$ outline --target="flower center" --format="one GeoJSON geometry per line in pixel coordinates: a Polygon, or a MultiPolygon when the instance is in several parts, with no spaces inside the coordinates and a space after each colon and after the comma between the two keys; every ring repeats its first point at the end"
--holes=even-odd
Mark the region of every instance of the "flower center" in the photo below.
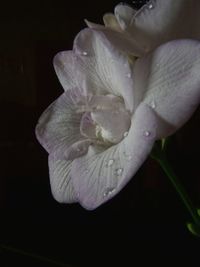
{"type": "Polygon", "coordinates": [[[101,95],[99,96],[93,96],[85,108],[86,112],[82,116],[80,128],[81,133],[86,137],[98,143],[103,145],[108,146],[119,143],[127,134],[130,127],[131,121],[131,117],[129,111],[125,109],[124,101],[120,97],[112,95],[101,95]]]}

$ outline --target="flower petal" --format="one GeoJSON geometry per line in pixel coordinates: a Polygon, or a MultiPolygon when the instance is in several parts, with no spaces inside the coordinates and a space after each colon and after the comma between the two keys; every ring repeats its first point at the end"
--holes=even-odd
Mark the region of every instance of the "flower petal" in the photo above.
{"type": "Polygon", "coordinates": [[[93,142],[92,141],[88,139],[84,140],[82,140],[77,142],[73,144],[68,148],[67,149],[64,153],[65,159],[68,160],[72,160],[81,156],[85,155],[87,153],[89,145],[93,142]]]}
{"type": "Polygon", "coordinates": [[[165,129],[161,128],[165,125],[159,125],[158,139],[173,133],[185,123],[191,116],[199,104],[200,100],[200,42],[193,40],[178,40],[176,41],[172,41],[159,47],[152,53],[136,62],[134,71],[136,92],[135,99],[139,104],[144,98],[144,102],[153,107],[158,116],[169,125],[172,126],[165,129]]]}
{"type": "Polygon", "coordinates": [[[114,95],[108,94],[106,95],[97,95],[93,96],[88,104],[89,108],[91,108],[91,111],[96,110],[117,110],[122,109],[124,108],[124,104],[123,99],[114,95]]]}
{"type": "Polygon", "coordinates": [[[77,198],[74,191],[73,185],[71,179],[71,167],[72,163],[71,161],[61,160],[56,158],[55,154],[50,154],[49,157],[49,168],[50,178],[51,190],[54,197],[58,202],[65,203],[70,203],[77,202],[77,198]]]}
{"type": "Polygon", "coordinates": [[[95,94],[112,94],[123,97],[128,110],[133,110],[133,81],[131,77],[132,73],[132,66],[129,64],[127,56],[124,55],[117,50],[112,45],[106,38],[103,32],[96,31],[89,29],[87,29],[80,32],[76,39],[74,43],[74,50],[77,55],[79,55],[77,63],[77,67],[80,70],[79,75],[79,79],[86,82],[86,87],[90,89],[95,91],[95,94]]]}
{"type": "Polygon", "coordinates": [[[104,29],[104,25],[98,24],[92,22],[87,20],[86,18],[84,21],[88,27],[92,29],[97,29],[95,30],[100,29],[104,29]]]}
{"type": "MultiPolygon", "coordinates": [[[[149,51],[161,44],[168,41],[176,39],[185,38],[189,38],[200,39],[200,34],[199,30],[200,26],[200,18],[199,14],[200,6],[200,1],[193,0],[187,1],[189,0],[151,0],[138,11],[133,17],[129,27],[126,28],[127,33],[131,34],[132,38],[134,39],[144,47],[145,47],[146,51],[149,51]]],[[[119,13],[121,17],[125,11],[126,7],[121,6],[119,13]]]]}
{"type": "Polygon", "coordinates": [[[91,116],[91,112],[85,112],[82,117],[80,125],[80,130],[81,134],[87,138],[94,139],[96,139],[96,125],[94,121],[92,120],[91,116]]]}
{"type": "Polygon", "coordinates": [[[104,15],[103,18],[104,23],[106,27],[110,27],[110,28],[115,30],[117,31],[121,31],[121,29],[115,16],[111,13],[108,13],[104,15]]]}
{"type": "Polygon", "coordinates": [[[154,143],[156,135],[157,123],[156,118],[152,109],[143,103],[138,108],[133,116],[132,123],[129,133],[120,143],[105,150],[102,149],[98,151],[98,147],[90,146],[88,154],[73,161],[72,168],[72,177],[74,188],[78,196],[81,205],[87,209],[94,209],[114,196],[123,188],[137,171],[149,154],[154,143]]]}
{"type": "Polygon", "coordinates": [[[72,51],[62,51],[64,52],[59,52],[54,58],[53,63],[56,73],[61,84],[65,91],[74,87],[77,87],[77,83],[75,67],[74,63],[75,61],[74,55],[72,51]]]}
{"type": "Polygon", "coordinates": [[[125,4],[120,4],[116,6],[114,12],[118,22],[122,29],[126,29],[127,25],[128,27],[131,22],[133,17],[133,16],[136,12],[136,10],[135,10],[129,6],[125,4]]]}
{"type": "Polygon", "coordinates": [[[113,14],[105,14],[103,18],[105,25],[96,24],[86,20],[85,21],[88,27],[97,31],[102,32],[109,42],[113,44],[115,48],[126,54],[129,54],[136,57],[141,56],[145,53],[145,49],[140,45],[142,44],[135,42],[137,41],[128,34],[124,34],[124,33],[121,29],[116,19],[113,14]]]}
{"type": "Polygon", "coordinates": [[[83,139],[80,133],[80,128],[81,114],[76,112],[78,106],[83,104],[86,100],[81,89],[73,88],[75,89],[68,90],[64,93],[47,108],[42,114],[36,127],[36,135],[39,141],[44,148],[50,153],[55,150],[64,150],[70,146],[74,143],[83,139]]]}
{"type": "Polygon", "coordinates": [[[95,121],[100,128],[100,134],[102,138],[112,143],[118,143],[123,138],[125,131],[126,133],[129,129],[131,121],[130,118],[130,113],[125,110],[118,111],[114,110],[110,111],[106,110],[98,110],[91,113],[91,114],[93,121],[95,121]]]}

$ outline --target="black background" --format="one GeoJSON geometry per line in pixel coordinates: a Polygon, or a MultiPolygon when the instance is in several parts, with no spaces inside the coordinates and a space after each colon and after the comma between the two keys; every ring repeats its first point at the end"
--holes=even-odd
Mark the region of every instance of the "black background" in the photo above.
{"type": "MultiPolygon", "coordinates": [[[[122,266],[141,266],[144,260],[148,260],[149,264],[158,262],[161,267],[164,260],[172,260],[176,256],[180,259],[188,255],[190,259],[190,267],[192,259],[199,259],[200,241],[189,233],[184,225],[190,217],[170,183],[158,165],[149,158],[128,185],[112,200],[94,211],[85,211],[79,204],[65,205],[57,203],[52,197],[49,184],[47,154],[35,138],[34,129],[38,119],[43,110],[56,98],[63,92],[53,69],[52,59],[57,52],[71,49],[74,38],[79,31],[85,27],[84,18],[102,24],[102,14],[112,11],[117,1],[64,1],[42,2],[38,4],[34,1],[5,3],[1,6],[0,19],[0,150],[0,243],[9,246],[40,255],[75,266],[114,266],[116,262],[122,261],[122,266]],[[135,264],[139,258],[140,264],[135,264]]],[[[199,126],[200,110],[198,109],[190,121],[173,136],[169,147],[168,156],[173,167],[187,189],[195,204],[200,206],[200,173],[199,169],[200,131],[199,126]]],[[[21,255],[4,248],[0,248],[0,266],[4,267],[16,265],[23,266],[57,266],[30,257],[21,255]]],[[[141,1],[137,1],[137,7],[141,6],[141,1]]]]}

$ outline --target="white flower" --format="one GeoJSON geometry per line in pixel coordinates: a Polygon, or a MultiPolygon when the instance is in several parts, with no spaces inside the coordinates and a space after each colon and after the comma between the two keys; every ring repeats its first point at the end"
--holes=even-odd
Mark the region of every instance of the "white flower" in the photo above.
{"type": "Polygon", "coordinates": [[[58,77],[64,89],[64,93],[53,103],[46,110],[42,115],[36,128],[37,137],[40,142],[49,153],[49,164],[52,193],[57,201],[66,203],[79,202],[87,209],[94,209],[114,196],[123,188],[134,175],[150,153],[155,140],[165,137],[173,133],[189,119],[199,103],[200,97],[200,45],[198,41],[188,40],[172,41],[161,46],[151,53],[133,62],[127,55],[119,50],[106,38],[107,34],[101,31],[87,29],[80,32],[75,40],[73,51],[59,52],[54,59],[54,66],[58,77]]]}
{"type": "Polygon", "coordinates": [[[185,38],[200,40],[200,0],[151,0],[139,10],[135,10],[128,5],[120,3],[115,7],[114,14],[110,13],[104,15],[103,19],[106,27],[87,22],[88,26],[94,28],[108,32],[115,31],[119,39],[124,38],[124,42],[127,45],[126,50],[137,55],[145,54],[165,42],[172,40],[185,38]],[[128,47],[132,44],[132,48],[128,47]]]}

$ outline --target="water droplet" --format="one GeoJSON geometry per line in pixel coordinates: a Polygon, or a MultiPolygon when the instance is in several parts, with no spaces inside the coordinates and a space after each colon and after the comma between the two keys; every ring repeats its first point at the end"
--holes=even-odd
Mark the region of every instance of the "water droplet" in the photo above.
{"type": "Polygon", "coordinates": [[[122,174],[123,170],[122,168],[118,168],[117,170],[116,168],[116,175],[119,176],[122,174]]]}
{"type": "Polygon", "coordinates": [[[114,159],[110,159],[109,161],[108,159],[107,166],[108,167],[109,167],[113,165],[114,161],[114,159]]]}
{"type": "Polygon", "coordinates": [[[148,6],[149,9],[153,9],[153,7],[154,7],[152,3],[151,2],[148,6]]]}
{"type": "Polygon", "coordinates": [[[108,187],[105,191],[103,195],[105,197],[109,196],[111,194],[115,191],[115,188],[113,187],[108,187]]]}
{"type": "Polygon", "coordinates": [[[127,159],[130,160],[132,159],[132,156],[131,155],[127,155],[127,159]]]}
{"type": "Polygon", "coordinates": [[[124,156],[128,159],[126,160],[131,160],[132,158],[132,156],[128,154],[125,152],[124,151],[124,156]]]}
{"type": "Polygon", "coordinates": [[[89,173],[89,169],[87,169],[86,168],[85,173],[89,173]]]}
{"type": "Polygon", "coordinates": [[[82,55],[87,56],[88,54],[85,50],[84,52],[83,50],[82,55]]]}
{"type": "Polygon", "coordinates": [[[149,131],[145,131],[144,134],[147,138],[148,137],[150,136],[150,132],[149,131]]]}
{"type": "Polygon", "coordinates": [[[126,76],[127,78],[131,78],[131,73],[127,73],[126,76]]]}
{"type": "Polygon", "coordinates": [[[154,110],[156,107],[155,101],[152,101],[151,106],[154,110]]]}
{"type": "Polygon", "coordinates": [[[129,136],[128,135],[128,132],[127,131],[122,135],[125,137],[129,136]]]}

